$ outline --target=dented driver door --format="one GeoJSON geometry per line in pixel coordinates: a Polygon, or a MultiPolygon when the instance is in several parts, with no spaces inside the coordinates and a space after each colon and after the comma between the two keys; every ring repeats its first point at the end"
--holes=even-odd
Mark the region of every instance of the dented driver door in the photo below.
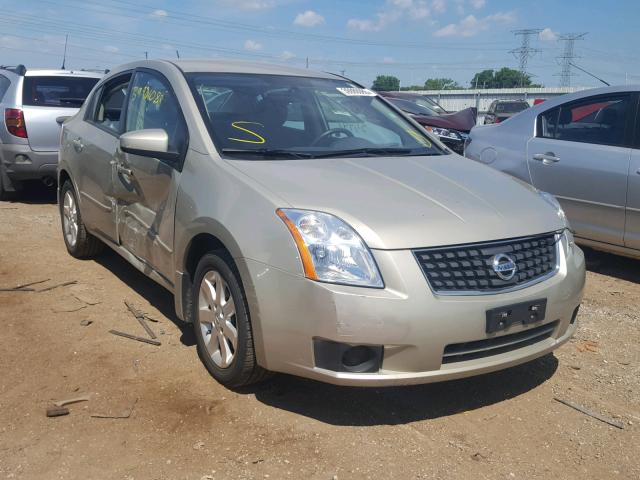
{"type": "Polygon", "coordinates": [[[148,129],[162,129],[167,132],[169,140],[169,152],[174,153],[174,159],[157,158],[152,155],[126,153],[118,148],[114,161],[116,166],[115,189],[117,204],[117,231],[120,245],[161,275],[171,284],[173,276],[174,216],[178,181],[187,143],[186,125],[176,99],[167,80],[158,72],[142,70],[135,73],[130,93],[126,115],[126,132],[148,129]]]}

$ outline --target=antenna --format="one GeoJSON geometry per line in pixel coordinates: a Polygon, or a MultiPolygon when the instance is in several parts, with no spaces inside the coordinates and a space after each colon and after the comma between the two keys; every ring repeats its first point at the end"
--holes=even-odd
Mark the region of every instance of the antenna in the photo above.
{"type": "Polygon", "coordinates": [[[66,57],[67,50],[68,34],[66,34],[65,37],[65,41],[63,59],[61,69],[64,70],[65,70],[66,57]]]}
{"type": "Polygon", "coordinates": [[[148,51],[146,51],[144,52],[145,56],[145,59],[148,59],[148,51]]]}
{"type": "Polygon", "coordinates": [[[569,61],[569,65],[572,66],[598,80],[607,86],[610,86],[611,84],[591,73],[583,68],[578,66],[575,64],[569,61]]]}
{"type": "Polygon", "coordinates": [[[176,55],[178,59],[180,59],[180,55],[178,50],[176,48],[176,55]]]}
{"type": "Polygon", "coordinates": [[[527,64],[529,58],[540,52],[540,50],[531,47],[531,37],[537,37],[542,30],[540,29],[522,29],[520,30],[516,30],[512,32],[516,37],[521,37],[521,44],[520,48],[514,49],[509,52],[513,54],[519,62],[520,80],[520,86],[522,87],[527,74],[527,64]]]}
{"type": "Polygon", "coordinates": [[[572,62],[574,59],[581,58],[574,53],[575,41],[583,39],[587,35],[588,32],[581,33],[572,33],[560,35],[559,40],[564,42],[563,55],[556,57],[562,68],[561,69],[560,77],[560,86],[565,87],[570,87],[572,74],[571,70],[572,62]]]}

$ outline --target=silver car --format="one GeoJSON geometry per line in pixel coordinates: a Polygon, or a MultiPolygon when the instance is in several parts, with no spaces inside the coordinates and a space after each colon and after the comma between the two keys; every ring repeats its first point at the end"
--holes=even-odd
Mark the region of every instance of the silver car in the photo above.
{"type": "Polygon", "coordinates": [[[640,258],[640,114],[638,107],[640,87],[625,86],[593,89],[554,98],[523,112],[499,125],[474,127],[465,150],[466,156],[514,176],[557,197],[570,221],[578,242],[595,248],[633,257],[640,258]]]}
{"type": "Polygon", "coordinates": [[[193,323],[199,355],[211,375],[232,388],[258,381],[271,372],[284,372],[337,384],[370,386],[423,383],[485,373],[525,362],[554,350],[573,335],[585,277],[583,253],[575,244],[561,208],[553,198],[492,169],[454,154],[374,92],[338,76],[277,66],[237,62],[179,60],[130,63],[115,70],[97,85],[78,115],[63,124],[59,169],[59,198],[65,244],[73,257],[91,257],[107,245],[174,295],[177,317],[193,323]]]}
{"type": "Polygon", "coordinates": [[[24,180],[42,180],[46,184],[51,185],[55,182],[60,136],[60,125],[56,122],[76,113],[88,94],[103,74],[89,71],[54,70],[27,70],[22,64],[15,67],[0,67],[0,107],[4,120],[3,128],[0,128],[0,200],[20,189],[24,180]]]}

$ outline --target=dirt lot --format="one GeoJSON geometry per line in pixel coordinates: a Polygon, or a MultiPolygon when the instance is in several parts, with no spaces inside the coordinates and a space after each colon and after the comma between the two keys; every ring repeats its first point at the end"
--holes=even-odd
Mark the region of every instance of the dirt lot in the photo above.
{"type": "Polygon", "coordinates": [[[218,385],[198,362],[191,330],[175,318],[170,294],[144,277],[115,254],[107,254],[95,261],[78,261],[67,255],[61,237],[57,210],[51,197],[30,193],[13,203],[0,203],[0,289],[49,278],[36,289],[74,280],[78,283],[43,292],[0,292],[0,478],[31,479],[224,479],[231,478],[354,479],[377,478],[421,479],[492,478],[505,479],[640,479],[640,262],[588,251],[588,284],[577,337],[554,354],[520,367],[474,379],[407,388],[379,389],[339,388],[283,375],[247,391],[233,392],[218,385]],[[145,335],[122,301],[128,300],[160,322],[151,324],[163,344],[157,347],[110,335],[107,330],[114,329],[145,335]],[[68,417],[46,418],[45,410],[53,401],[86,393],[91,394],[90,401],[71,405],[68,417]],[[615,428],[555,401],[554,396],[569,400],[622,423],[625,429],[615,428]],[[124,416],[129,418],[93,418],[95,414],[124,416]]]}

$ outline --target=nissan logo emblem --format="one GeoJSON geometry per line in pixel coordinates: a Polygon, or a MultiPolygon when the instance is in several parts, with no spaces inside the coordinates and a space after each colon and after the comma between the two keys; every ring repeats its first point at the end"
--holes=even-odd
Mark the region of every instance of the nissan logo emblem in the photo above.
{"type": "Polygon", "coordinates": [[[515,259],[511,256],[507,254],[503,253],[499,253],[494,256],[492,262],[492,267],[494,271],[500,279],[507,281],[512,279],[515,275],[517,271],[517,265],[515,259]]]}

